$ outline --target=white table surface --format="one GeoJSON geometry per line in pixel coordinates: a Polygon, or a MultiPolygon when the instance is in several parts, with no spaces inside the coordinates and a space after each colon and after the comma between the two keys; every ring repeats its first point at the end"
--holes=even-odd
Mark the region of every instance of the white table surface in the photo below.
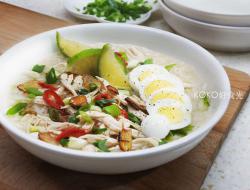
{"type": "MultiPolygon", "coordinates": [[[[249,96],[248,99],[235,122],[217,157],[201,189],[202,190],[250,190],[250,100],[249,96]]],[[[80,23],[82,21],[76,19],[67,13],[63,6],[63,0],[0,0],[0,1],[9,3],[35,11],[45,14],[63,19],[72,20],[80,23]]],[[[248,73],[250,75],[250,52],[246,53],[224,53],[211,51],[222,64],[248,73]]],[[[153,15],[153,17],[145,24],[149,26],[173,32],[164,21],[158,12],[153,15]]]]}

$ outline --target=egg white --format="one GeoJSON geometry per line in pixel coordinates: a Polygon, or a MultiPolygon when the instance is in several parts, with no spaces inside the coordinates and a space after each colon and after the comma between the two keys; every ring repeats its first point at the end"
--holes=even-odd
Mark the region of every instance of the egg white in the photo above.
{"type": "Polygon", "coordinates": [[[174,100],[169,99],[165,99],[158,102],[158,103],[153,106],[150,106],[148,110],[150,115],[159,114],[165,117],[168,121],[167,123],[168,123],[170,130],[174,130],[183,128],[191,124],[191,118],[192,108],[192,104],[190,103],[184,104],[174,100]],[[163,114],[166,113],[167,113],[167,115],[163,114]],[[177,117],[177,122],[176,120],[177,117]]]}
{"type": "Polygon", "coordinates": [[[176,90],[182,92],[184,92],[184,87],[182,81],[171,73],[169,73],[162,75],[163,74],[156,75],[144,80],[139,87],[139,93],[141,98],[146,102],[149,97],[151,95],[157,91],[161,89],[176,90]],[[157,88],[148,94],[145,93],[149,90],[146,89],[150,89],[150,85],[154,83],[157,83],[157,81],[161,81],[160,83],[168,83],[171,85],[164,85],[162,86],[159,84],[158,87],[154,87],[157,88]]]}
{"type": "Polygon", "coordinates": [[[152,76],[156,76],[159,74],[163,74],[161,75],[168,74],[168,71],[162,66],[155,64],[148,64],[146,65],[142,65],[138,66],[132,70],[129,74],[129,81],[132,88],[136,91],[138,91],[140,86],[143,81],[152,76]]]}
{"type": "Polygon", "coordinates": [[[170,131],[169,125],[168,124],[168,120],[163,116],[159,114],[151,114],[153,115],[148,115],[142,122],[141,127],[142,125],[142,131],[145,136],[150,137],[157,138],[161,139],[166,137],[170,131]]]}

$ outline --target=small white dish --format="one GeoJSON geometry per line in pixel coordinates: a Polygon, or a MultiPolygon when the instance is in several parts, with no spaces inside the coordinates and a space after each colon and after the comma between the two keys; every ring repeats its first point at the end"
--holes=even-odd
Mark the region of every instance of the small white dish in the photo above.
{"type": "Polygon", "coordinates": [[[213,55],[198,45],[180,36],[164,31],[147,27],[123,24],[83,24],[60,28],[39,34],[24,41],[16,45],[4,53],[0,58],[1,69],[0,74],[0,121],[4,128],[15,141],[29,152],[46,161],[59,166],[70,169],[84,172],[106,174],[111,174],[126,173],[144,170],[161,165],[177,158],[184,154],[196,146],[209,132],[213,127],[221,118],[225,112],[228,106],[230,98],[230,84],[226,73],[223,68],[213,55]],[[47,143],[32,137],[17,127],[5,113],[10,104],[10,96],[13,89],[13,85],[17,83],[17,77],[21,75],[35,64],[40,62],[49,56],[54,55],[59,52],[54,38],[57,30],[64,36],[81,42],[90,43],[107,42],[125,44],[132,44],[151,49],[158,52],[163,53],[195,67],[198,73],[204,78],[209,90],[227,94],[224,98],[218,96],[211,99],[212,113],[210,117],[191,133],[184,137],[169,143],[156,147],[142,150],[127,152],[85,152],[77,150],[68,149],[47,143]]]}
{"type": "Polygon", "coordinates": [[[212,49],[223,51],[250,51],[250,27],[240,27],[224,26],[220,25],[210,24],[192,19],[184,16],[170,9],[163,1],[164,0],[159,0],[161,12],[162,12],[164,19],[174,30],[183,36],[188,38],[198,43],[207,48],[212,49]]]}
{"type": "MultiPolygon", "coordinates": [[[[112,22],[96,16],[82,13],[83,7],[84,7],[89,3],[94,1],[92,0],[64,0],[64,6],[67,11],[71,14],[76,17],[84,20],[95,21],[102,23],[112,23],[112,22]]],[[[153,9],[147,13],[143,15],[139,18],[135,20],[130,20],[125,23],[128,24],[134,24],[138,25],[143,23],[149,19],[151,15],[151,13],[157,9],[157,3],[153,3],[156,1],[152,0],[147,1],[152,4],[153,9]]],[[[128,2],[132,0],[127,0],[128,2]]]]}
{"type": "Polygon", "coordinates": [[[213,24],[233,26],[250,26],[250,0],[218,0],[214,1],[208,0],[164,0],[165,4],[170,8],[176,12],[184,16],[197,20],[213,24]]]}

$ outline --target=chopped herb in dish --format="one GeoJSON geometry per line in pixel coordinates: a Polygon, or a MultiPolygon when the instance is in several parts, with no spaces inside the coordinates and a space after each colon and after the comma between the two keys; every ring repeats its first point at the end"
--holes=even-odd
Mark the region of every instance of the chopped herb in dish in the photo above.
{"type": "Polygon", "coordinates": [[[95,1],[89,3],[83,8],[83,12],[81,13],[85,14],[94,15],[98,17],[103,18],[106,20],[114,22],[126,22],[130,20],[135,20],[139,18],[144,14],[148,13],[152,8],[152,6],[145,0],[135,0],[131,2],[126,2],[122,0],[93,0],[95,1]]]}

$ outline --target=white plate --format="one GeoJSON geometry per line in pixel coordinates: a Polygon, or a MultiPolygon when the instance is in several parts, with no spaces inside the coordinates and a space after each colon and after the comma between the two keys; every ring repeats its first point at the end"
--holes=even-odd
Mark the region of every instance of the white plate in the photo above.
{"type": "Polygon", "coordinates": [[[207,48],[224,51],[250,51],[250,27],[238,27],[226,26],[211,24],[199,21],[183,16],[172,10],[166,5],[164,4],[163,0],[159,1],[162,13],[165,20],[175,31],[184,36],[198,43],[207,48]]]}
{"type": "MultiPolygon", "coordinates": [[[[113,23],[110,21],[108,21],[103,18],[97,17],[92,15],[84,14],[81,13],[83,9],[88,3],[93,2],[93,0],[64,0],[64,6],[67,11],[74,16],[81,19],[93,21],[97,21],[103,23],[113,23]],[[79,10],[81,11],[78,11],[79,10]]],[[[143,23],[150,18],[152,12],[156,10],[158,6],[158,4],[153,0],[149,0],[148,3],[149,1],[152,5],[153,9],[147,13],[143,15],[139,18],[135,20],[130,20],[125,23],[127,24],[141,24],[143,23]]],[[[124,0],[127,1],[133,1],[131,0],[124,0]]]]}
{"type": "Polygon", "coordinates": [[[14,140],[28,151],[42,159],[59,166],[79,171],[93,173],[112,174],[133,172],[152,168],[161,165],[174,159],[182,155],[190,150],[200,142],[220,119],[227,109],[230,97],[230,84],[226,73],[218,61],[207,51],[198,45],[184,38],[171,33],[156,29],[134,25],[120,24],[83,24],[60,28],[43,33],[30,38],[16,45],[0,56],[0,62],[1,67],[0,74],[0,121],[3,127],[14,140]],[[148,48],[158,52],[164,53],[170,56],[193,66],[202,77],[211,91],[224,92],[227,96],[224,98],[215,97],[212,99],[211,116],[193,132],[184,137],[164,145],[148,149],[128,152],[112,152],[108,153],[102,152],[86,152],[69,149],[50,144],[31,137],[30,135],[22,131],[15,126],[6,115],[6,111],[10,105],[11,95],[14,86],[18,81],[18,76],[20,76],[26,71],[31,69],[33,65],[39,63],[49,56],[59,53],[56,45],[55,36],[57,30],[64,36],[81,42],[90,43],[105,42],[125,44],[132,44],[148,48]]]}
{"type": "Polygon", "coordinates": [[[233,26],[250,26],[250,0],[215,0],[217,1],[209,0],[164,0],[164,1],[168,7],[177,12],[187,17],[197,20],[214,24],[233,26]]]}

